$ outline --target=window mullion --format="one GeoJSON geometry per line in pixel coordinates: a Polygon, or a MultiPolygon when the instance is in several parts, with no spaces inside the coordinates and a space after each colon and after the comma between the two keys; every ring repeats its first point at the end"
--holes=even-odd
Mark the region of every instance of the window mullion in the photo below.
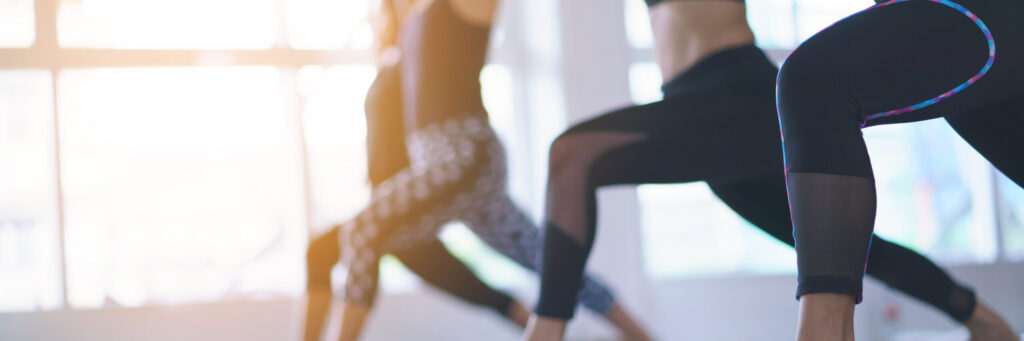
{"type": "Polygon", "coordinates": [[[57,0],[35,0],[34,4],[35,14],[35,32],[36,40],[32,48],[52,50],[56,49],[58,44],[57,39],[57,13],[59,4],[57,0]]]}
{"type": "Polygon", "coordinates": [[[58,249],[57,247],[60,270],[61,309],[69,309],[68,288],[68,277],[66,253],[65,222],[65,217],[61,160],[61,147],[58,99],[58,75],[59,69],[51,69],[51,73],[52,115],[53,150],[55,190],[56,200],[55,205],[57,221],[58,249]]]}
{"type": "MultiPolygon", "coordinates": [[[[61,167],[59,119],[57,78],[60,69],[54,66],[50,68],[52,112],[54,176],[56,200],[55,206],[58,232],[58,255],[60,270],[61,309],[69,308],[67,277],[67,267],[65,247],[65,227],[63,185],[61,179],[61,167]]],[[[57,26],[57,15],[59,0],[34,0],[35,24],[35,41],[30,49],[53,54],[58,49],[57,26]]]]}

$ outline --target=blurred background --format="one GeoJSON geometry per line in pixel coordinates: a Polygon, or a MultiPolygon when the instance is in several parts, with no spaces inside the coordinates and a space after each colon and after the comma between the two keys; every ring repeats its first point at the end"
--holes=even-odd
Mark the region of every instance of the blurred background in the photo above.
{"type": "MultiPolygon", "coordinates": [[[[375,74],[367,0],[0,0],[0,340],[286,340],[296,336],[304,280],[304,250],[310,238],[355,214],[367,201],[363,98],[375,74]]],[[[701,184],[607,188],[600,193],[600,232],[590,267],[609,282],[661,340],[791,340],[795,330],[795,253],[734,215],[701,184]]],[[[654,61],[646,5],[640,0],[505,0],[492,35],[489,62],[481,77],[486,105],[510,156],[511,192],[538,221],[542,206],[548,144],[567,125],[621,105],[659,100],[660,75],[654,61]]],[[[1024,325],[1024,192],[993,169],[940,120],[865,130],[879,186],[878,234],[932,257],[973,287],[1019,331],[1024,325]]],[[[426,286],[391,258],[382,267],[383,294],[367,329],[366,340],[516,340],[519,332],[496,315],[454,300],[426,286]]],[[[872,4],[871,0],[748,0],[749,19],[760,45],[780,62],[798,43],[834,21],[872,4]]],[[[951,320],[869,280],[865,302],[858,307],[857,334],[865,340],[955,340],[959,334],[951,320]]],[[[536,277],[491,251],[461,225],[451,224],[441,235],[447,246],[489,282],[532,302],[537,290],[536,277]]],[[[570,329],[570,339],[607,339],[613,334],[593,316],[584,311],[570,329]]]]}

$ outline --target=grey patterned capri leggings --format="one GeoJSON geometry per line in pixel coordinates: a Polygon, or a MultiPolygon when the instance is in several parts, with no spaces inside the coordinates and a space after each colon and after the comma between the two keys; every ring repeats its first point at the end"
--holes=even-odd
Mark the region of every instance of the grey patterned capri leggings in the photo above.
{"type": "MultiPolygon", "coordinates": [[[[541,243],[538,228],[511,199],[507,192],[507,171],[504,149],[484,115],[466,115],[419,129],[407,137],[411,167],[402,170],[375,188],[368,206],[353,219],[342,225],[339,237],[342,264],[348,268],[344,297],[346,302],[371,306],[377,292],[380,256],[435,239],[443,225],[452,221],[462,221],[485,243],[522,266],[536,272],[541,243]]],[[[606,286],[587,275],[577,299],[587,308],[602,315],[614,304],[614,297],[606,286]]]]}

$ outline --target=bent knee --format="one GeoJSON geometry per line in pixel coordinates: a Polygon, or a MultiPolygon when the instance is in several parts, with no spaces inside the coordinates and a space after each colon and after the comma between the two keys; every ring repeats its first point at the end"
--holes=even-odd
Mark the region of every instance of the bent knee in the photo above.
{"type": "Polygon", "coordinates": [[[549,157],[549,178],[554,180],[577,178],[581,179],[589,177],[606,154],[618,148],[643,140],[645,135],[637,133],[614,131],[584,132],[574,133],[571,129],[557,138],[551,145],[549,157]]]}
{"type": "Polygon", "coordinates": [[[556,179],[575,174],[583,175],[589,167],[590,162],[581,156],[581,148],[578,136],[566,132],[559,136],[551,145],[549,152],[549,179],[556,179]]]}

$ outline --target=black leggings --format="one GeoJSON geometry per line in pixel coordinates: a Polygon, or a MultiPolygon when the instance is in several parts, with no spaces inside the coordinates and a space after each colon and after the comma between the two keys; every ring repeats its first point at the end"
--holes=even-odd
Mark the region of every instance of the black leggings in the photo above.
{"type": "MultiPolygon", "coordinates": [[[[793,245],[792,226],[789,215],[774,99],[776,69],[757,47],[745,46],[719,52],[705,59],[664,86],[665,100],[655,103],[618,110],[574,126],[552,144],[548,192],[548,203],[540,301],[536,310],[539,315],[566,319],[571,318],[575,304],[572,294],[577,287],[596,232],[596,189],[609,185],[706,181],[716,196],[745,219],[780,241],[793,245]]],[[[973,301],[958,305],[948,299],[954,292],[965,292],[972,298],[971,291],[960,286],[934,264],[917,253],[879,238],[874,238],[877,261],[867,270],[872,276],[961,320],[973,309],[973,301]]]]}
{"type": "MultiPolygon", "coordinates": [[[[452,255],[439,240],[435,239],[393,253],[407,268],[431,285],[469,303],[489,308],[504,317],[514,299],[510,296],[492,288],[482,281],[463,263],[452,255]]],[[[336,226],[310,243],[307,253],[307,287],[331,290],[331,269],[339,262],[340,254],[338,239],[339,227],[336,226]]]]}
{"type": "Polygon", "coordinates": [[[871,240],[876,204],[873,174],[860,128],[882,124],[910,122],[943,117],[965,140],[1018,185],[1024,184],[1024,62],[1024,1],[1014,0],[899,0],[878,5],[840,21],[803,43],[786,61],[778,80],[779,115],[784,136],[785,157],[799,264],[798,296],[810,293],[842,293],[861,299],[864,269],[869,249],[873,252],[867,270],[883,262],[875,257],[881,251],[871,240]]]}

